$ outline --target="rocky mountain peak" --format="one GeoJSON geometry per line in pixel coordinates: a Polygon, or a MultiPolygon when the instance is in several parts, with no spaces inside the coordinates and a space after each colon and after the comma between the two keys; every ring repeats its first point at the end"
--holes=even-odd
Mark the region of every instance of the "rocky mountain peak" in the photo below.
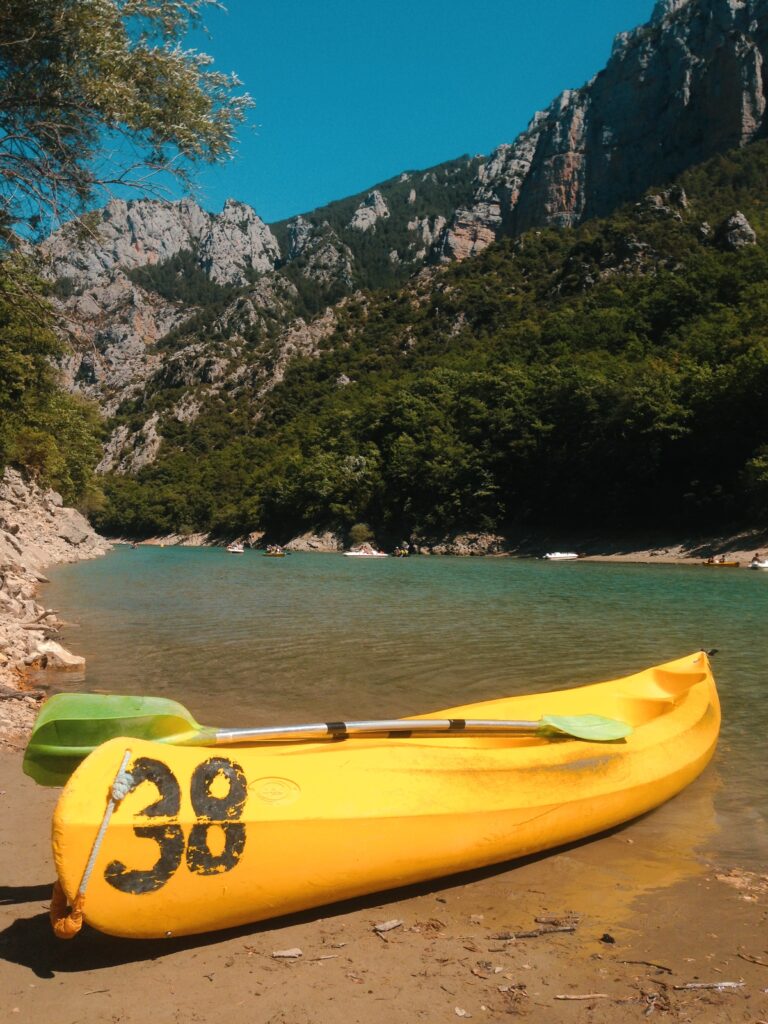
{"type": "Polygon", "coordinates": [[[212,280],[220,284],[245,284],[251,270],[260,273],[273,270],[280,256],[278,243],[269,228],[247,204],[228,198],[220,215],[212,217],[209,232],[200,240],[199,251],[200,265],[212,280]]]}
{"type": "Polygon", "coordinates": [[[691,3],[691,0],[657,0],[652,13],[650,21],[651,26],[660,24],[667,18],[691,3]]]}
{"type": "Polygon", "coordinates": [[[269,229],[249,205],[233,200],[227,201],[221,214],[210,214],[191,199],[170,202],[148,199],[126,201],[114,198],[104,207],[65,225],[42,244],[41,253],[53,278],[68,278],[79,290],[102,282],[119,270],[124,272],[145,266],[163,263],[183,252],[197,252],[199,265],[218,283],[243,283],[249,270],[260,272],[273,268],[280,254],[277,242],[269,229]]]}
{"type": "Polygon", "coordinates": [[[537,113],[515,142],[497,148],[476,178],[473,201],[457,212],[440,245],[441,259],[459,259],[478,251],[502,233],[520,233],[536,226],[573,226],[588,217],[606,215],[623,202],[639,199],[650,186],[666,183],[689,166],[735,146],[746,145],[766,129],[766,79],[764,68],[768,52],[768,0],[659,0],[649,24],[618,36],[607,66],[579,90],[565,90],[545,111],[537,113]]]}

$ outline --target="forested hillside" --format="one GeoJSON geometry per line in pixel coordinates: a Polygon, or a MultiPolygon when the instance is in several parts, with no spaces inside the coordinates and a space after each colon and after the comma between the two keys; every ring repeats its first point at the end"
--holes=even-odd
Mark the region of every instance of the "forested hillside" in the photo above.
{"type": "Polygon", "coordinates": [[[63,352],[63,346],[54,330],[54,321],[42,295],[42,283],[35,278],[21,260],[15,259],[13,274],[0,273],[0,479],[7,463],[22,466],[43,482],[56,488],[68,502],[76,502],[86,511],[94,509],[103,499],[93,471],[101,451],[102,426],[97,407],[60,389],[52,360],[63,352]]]}
{"type": "Polygon", "coordinates": [[[143,422],[154,408],[163,440],[156,461],[133,476],[107,476],[108,507],[99,520],[102,529],[138,535],[170,531],[212,530],[227,534],[265,528],[276,540],[313,526],[343,528],[365,520],[383,536],[431,535],[464,528],[506,531],[544,525],[593,526],[618,532],[634,527],[704,528],[766,515],[768,498],[768,143],[761,142],[710,161],[606,220],[588,222],[574,230],[538,230],[493,245],[471,261],[422,272],[401,289],[357,295],[335,308],[335,326],[313,354],[291,361],[283,379],[256,404],[246,388],[200,398],[200,415],[189,423],[167,415],[176,392],[160,388],[120,410],[116,423],[143,422]]]}

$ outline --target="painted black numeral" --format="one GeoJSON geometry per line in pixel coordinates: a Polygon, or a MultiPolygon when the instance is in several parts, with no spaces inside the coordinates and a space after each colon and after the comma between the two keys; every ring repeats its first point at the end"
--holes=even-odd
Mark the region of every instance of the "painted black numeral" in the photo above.
{"type": "Polygon", "coordinates": [[[137,759],[131,769],[130,773],[133,780],[129,792],[134,791],[144,781],[151,781],[158,790],[159,799],[142,810],[138,814],[149,817],[172,817],[178,814],[180,809],[181,796],[179,783],[167,765],[154,759],[141,757],[137,759]]]}
{"type": "Polygon", "coordinates": [[[186,862],[189,870],[199,875],[210,875],[231,870],[239,861],[245,846],[245,825],[237,820],[241,815],[247,796],[247,783],[242,767],[223,757],[213,757],[195,768],[190,785],[190,796],[198,822],[191,830],[186,851],[186,862]],[[209,831],[212,827],[221,829],[224,835],[224,848],[220,854],[212,854],[208,842],[209,831]],[[212,784],[220,775],[228,782],[228,792],[222,797],[214,797],[211,792],[212,784]]]}
{"type": "MultiPolygon", "coordinates": [[[[135,836],[153,840],[159,846],[159,857],[153,866],[147,870],[129,869],[122,861],[114,860],[106,867],[104,875],[107,882],[119,891],[131,894],[137,894],[154,892],[165,885],[179,867],[184,853],[184,836],[180,826],[173,824],[134,827],[135,836]]],[[[131,769],[132,783],[128,792],[134,791],[145,781],[151,781],[158,790],[159,798],[138,813],[144,817],[172,817],[180,812],[180,788],[177,779],[166,765],[154,759],[141,757],[137,759],[131,769]]]]}
{"type": "Polygon", "coordinates": [[[109,884],[120,891],[131,894],[139,894],[155,892],[166,884],[179,867],[184,853],[184,836],[181,827],[177,825],[156,825],[156,826],[134,827],[135,836],[154,840],[160,848],[160,856],[154,865],[148,870],[129,869],[119,860],[112,861],[106,868],[104,877],[109,884]]]}
{"type": "Polygon", "coordinates": [[[246,837],[245,827],[244,823],[227,822],[225,823],[210,823],[194,825],[191,830],[186,851],[186,864],[191,872],[202,875],[211,875],[228,871],[236,866],[244,850],[246,837]],[[211,852],[208,843],[208,832],[212,829],[222,829],[224,836],[224,848],[220,854],[216,855],[211,852]]]}

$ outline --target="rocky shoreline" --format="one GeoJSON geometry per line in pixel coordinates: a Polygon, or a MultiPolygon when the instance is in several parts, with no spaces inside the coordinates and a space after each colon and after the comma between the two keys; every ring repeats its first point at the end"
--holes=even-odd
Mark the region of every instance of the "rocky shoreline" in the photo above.
{"type": "MultiPolygon", "coordinates": [[[[464,557],[540,557],[549,551],[572,551],[578,553],[581,560],[689,564],[721,557],[739,562],[745,568],[754,554],[760,551],[763,558],[768,557],[768,529],[757,527],[683,538],[671,534],[610,537],[603,535],[533,533],[515,536],[470,531],[429,538],[412,538],[410,544],[412,553],[422,555],[444,555],[464,557]]],[[[221,546],[234,540],[255,548],[265,547],[267,538],[262,532],[216,540],[205,533],[156,537],[139,543],[163,546],[221,546]]],[[[345,539],[341,532],[327,530],[300,534],[283,544],[285,550],[293,552],[339,553],[345,550],[345,539]]],[[[115,537],[114,543],[127,542],[115,537]]]]}
{"type": "Polygon", "coordinates": [[[33,673],[83,670],[85,659],[66,650],[57,640],[62,622],[57,611],[40,603],[38,589],[47,580],[42,570],[53,564],[97,557],[106,553],[112,545],[96,534],[81,512],[65,506],[60,495],[53,490],[41,488],[37,483],[13,469],[7,467],[0,481],[0,742],[12,745],[29,731],[44,691],[33,686],[31,680],[33,673]]]}

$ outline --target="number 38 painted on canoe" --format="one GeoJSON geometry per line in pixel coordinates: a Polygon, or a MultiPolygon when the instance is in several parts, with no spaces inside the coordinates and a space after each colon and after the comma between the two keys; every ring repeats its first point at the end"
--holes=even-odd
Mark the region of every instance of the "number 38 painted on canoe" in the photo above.
{"type": "Polygon", "coordinates": [[[114,738],[100,745],[79,765],[63,791],[54,816],[54,858],[64,896],[71,904],[81,892],[84,921],[109,934],[139,937],[191,934],[253,922],[351,897],[524,856],[594,834],[652,809],[683,789],[703,770],[716,748],[720,719],[718,697],[706,653],[699,652],[610,682],[540,694],[512,697],[435,712],[431,717],[475,719],[538,719],[545,715],[601,714],[632,724],[633,734],[610,743],[537,735],[419,735],[210,748],[165,745],[134,738],[114,738]],[[111,788],[129,752],[130,785],[103,828],[111,788]]]}
{"type": "Polygon", "coordinates": [[[246,841],[245,825],[238,820],[245,804],[247,793],[245,776],[242,767],[227,758],[216,756],[202,762],[193,771],[190,784],[191,803],[198,820],[190,829],[186,844],[182,827],[175,823],[181,807],[181,793],[178,781],[169,767],[158,759],[139,757],[130,770],[131,783],[127,793],[134,791],[145,781],[151,781],[158,790],[159,798],[137,813],[138,817],[171,819],[169,823],[133,827],[136,837],[152,840],[160,850],[155,865],[147,869],[130,869],[119,859],[108,864],[104,872],[105,881],[121,892],[137,894],[154,892],[166,884],[179,867],[186,852],[186,864],[190,872],[201,876],[232,870],[240,860],[246,841]],[[209,834],[212,827],[222,832],[223,848],[217,853],[213,853],[209,844],[209,834]],[[214,796],[212,788],[220,778],[226,780],[227,792],[222,796],[214,796]]]}

